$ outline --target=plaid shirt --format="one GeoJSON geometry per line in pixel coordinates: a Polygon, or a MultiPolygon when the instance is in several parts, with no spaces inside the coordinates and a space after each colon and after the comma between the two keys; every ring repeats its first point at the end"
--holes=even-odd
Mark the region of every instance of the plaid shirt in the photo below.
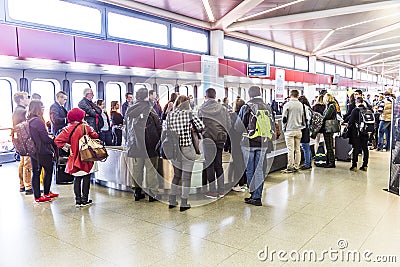
{"type": "Polygon", "coordinates": [[[168,114],[167,123],[167,127],[179,135],[179,143],[181,147],[186,147],[192,145],[191,133],[190,126],[191,128],[190,117],[192,113],[192,118],[194,125],[199,132],[203,131],[204,125],[200,119],[194,114],[189,110],[182,110],[176,109],[168,114]]]}

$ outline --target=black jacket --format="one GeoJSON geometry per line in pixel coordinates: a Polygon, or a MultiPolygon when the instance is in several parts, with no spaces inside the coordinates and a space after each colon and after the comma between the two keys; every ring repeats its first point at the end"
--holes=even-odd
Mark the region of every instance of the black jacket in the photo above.
{"type": "Polygon", "coordinates": [[[101,108],[96,105],[91,101],[90,101],[84,97],[78,104],[78,107],[85,111],[86,115],[85,117],[85,121],[98,133],[99,133],[101,128],[103,127],[104,123],[102,116],[101,117],[102,112],[101,108]]]}
{"type": "MultiPolygon", "coordinates": [[[[350,115],[349,119],[348,124],[349,144],[358,144],[360,141],[360,134],[357,128],[358,125],[360,121],[360,109],[365,109],[367,108],[363,105],[359,105],[358,107],[354,108],[350,115]]],[[[367,134],[363,134],[366,136],[367,136],[367,134]]]]}
{"type": "Polygon", "coordinates": [[[35,144],[37,150],[37,154],[40,155],[54,155],[53,143],[53,139],[49,137],[45,124],[40,118],[36,117],[30,120],[29,127],[31,136],[35,144]]]}
{"type": "Polygon", "coordinates": [[[51,127],[51,131],[55,136],[58,132],[58,131],[67,125],[67,110],[62,106],[58,103],[56,102],[50,106],[50,115],[51,127]]]}
{"type": "Polygon", "coordinates": [[[151,103],[148,101],[136,101],[133,105],[129,107],[125,114],[127,155],[134,158],[146,158],[159,156],[156,149],[158,143],[160,139],[162,128],[161,122],[158,116],[154,110],[151,103]]]}

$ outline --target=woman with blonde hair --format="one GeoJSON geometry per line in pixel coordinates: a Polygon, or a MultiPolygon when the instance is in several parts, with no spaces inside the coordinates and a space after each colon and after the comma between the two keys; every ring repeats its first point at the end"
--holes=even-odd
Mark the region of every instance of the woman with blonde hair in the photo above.
{"type": "Polygon", "coordinates": [[[181,180],[182,187],[180,211],[184,211],[192,207],[188,203],[189,191],[190,191],[192,171],[196,154],[191,137],[191,131],[192,123],[198,132],[203,130],[204,126],[202,122],[191,110],[188,97],[181,95],[176,98],[173,111],[168,114],[167,121],[168,128],[176,133],[179,137],[179,142],[180,154],[177,159],[172,159],[174,174],[171,186],[171,192],[169,198],[169,208],[175,208],[178,204],[176,199],[178,192],[178,187],[181,180]]]}
{"type": "Polygon", "coordinates": [[[334,98],[331,94],[325,94],[324,99],[324,103],[326,104],[326,108],[323,114],[323,134],[326,147],[327,151],[326,153],[327,155],[327,160],[325,165],[323,166],[326,168],[335,168],[335,156],[333,147],[334,145],[333,141],[334,143],[333,137],[334,133],[330,132],[327,132],[325,124],[327,120],[332,120],[337,119],[337,115],[336,102],[334,98]]]}

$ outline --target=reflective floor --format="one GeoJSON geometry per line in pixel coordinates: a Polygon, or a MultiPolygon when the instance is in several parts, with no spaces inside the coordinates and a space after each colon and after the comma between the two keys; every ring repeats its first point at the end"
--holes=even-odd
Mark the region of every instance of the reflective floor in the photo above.
{"type": "Polygon", "coordinates": [[[349,172],[350,163],[338,162],[336,169],[316,168],[294,174],[272,173],[267,178],[262,207],[250,206],[242,202],[247,193],[231,192],[222,199],[208,205],[181,212],[177,209],[169,210],[165,204],[158,202],[150,203],[146,201],[134,202],[132,193],[123,192],[92,185],[90,194],[95,204],[86,208],[75,208],[72,185],[53,185],[53,191],[61,194],[53,203],[35,204],[32,197],[18,192],[17,163],[6,164],[0,167],[0,179],[3,192],[0,208],[0,266],[204,266],[338,266],[398,266],[400,261],[400,197],[381,190],[387,187],[389,154],[384,152],[371,152],[369,172],[349,172]]]}

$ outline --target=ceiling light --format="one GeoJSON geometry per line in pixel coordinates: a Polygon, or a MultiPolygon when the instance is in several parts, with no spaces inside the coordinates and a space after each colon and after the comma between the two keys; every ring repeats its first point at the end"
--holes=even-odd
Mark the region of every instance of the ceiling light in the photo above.
{"type": "MultiPolygon", "coordinates": [[[[257,16],[271,12],[276,10],[290,6],[304,1],[306,0],[297,0],[295,1],[281,5],[278,6],[261,12],[255,14],[242,18],[241,18],[236,21],[243,21],[257,16]]],[[[203,1],[204,3],[204,0],[203,1]]]]}
{"type": "Polygon", "coordinates": [[[210,22],[214,22],[215,20],[210,4],[208,0],[202,0],[203,4],[204,7],[210,22]]]}

